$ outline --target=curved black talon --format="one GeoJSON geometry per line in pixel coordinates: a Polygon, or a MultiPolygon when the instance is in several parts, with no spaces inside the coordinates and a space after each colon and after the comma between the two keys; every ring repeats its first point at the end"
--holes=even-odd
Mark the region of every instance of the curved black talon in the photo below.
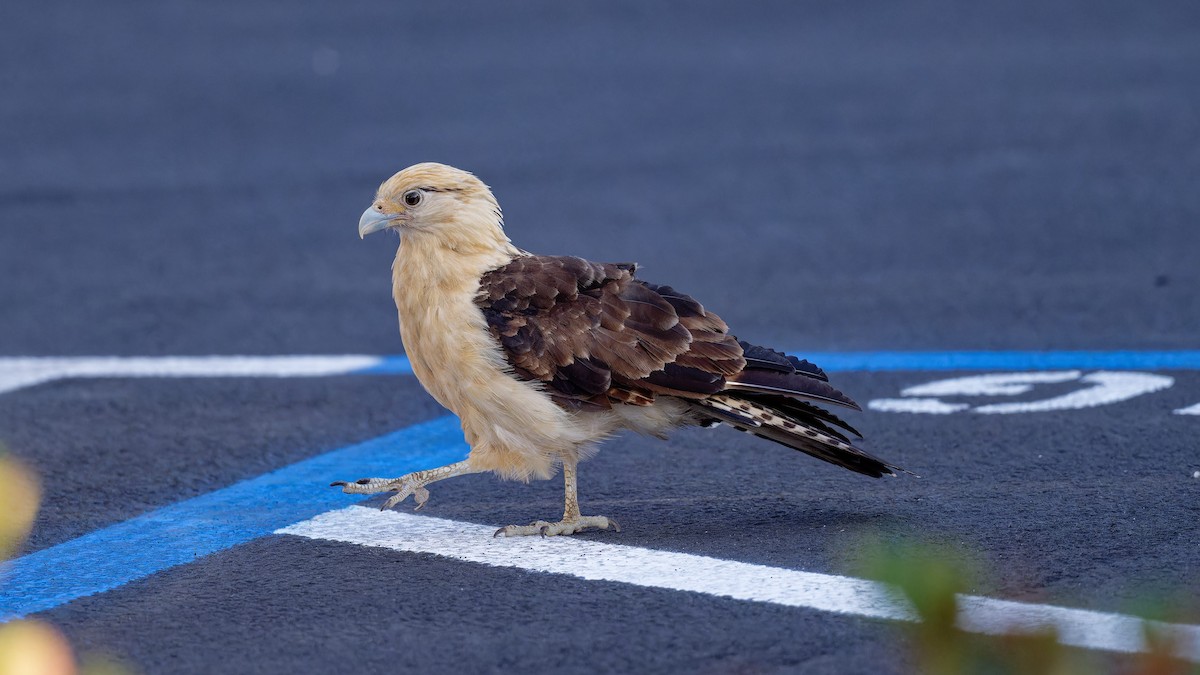
{"type": "Polygon", "coordinates": [[[547,532],[549,528],[549,526],[542,526],[539,531],[542,538],[544,538],[547,536],[547,532]]]}
{"type": "Polygon", "coordinates": [[[608,522],[614,531],[620,533],[621,531],[621,526],[613,518],[608,518],[608,522]]]}
{"type": "Polygon", "coordinates": [[[495,531],[494,535],[493,533],[493,538],[495,538],[499,537],[501,533],[504,533],[508,526],[504,526],[495,531]]]}
{"type": "Polygon", "coordinates": [[[343,486],[347,486],[347,482],[343,481],[335,481],[330,484],[331,487],[343,486]]]}

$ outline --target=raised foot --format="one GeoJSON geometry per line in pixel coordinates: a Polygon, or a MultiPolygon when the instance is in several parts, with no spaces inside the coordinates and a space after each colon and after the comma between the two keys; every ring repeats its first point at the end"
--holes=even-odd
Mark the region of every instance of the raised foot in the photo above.
{"type": "Polygon", "coordinates": [[[386,510],[398,504],[412,494],[416,505],[413,511],[420,510],[429,499],[429,492],[421,481],[413,474],[408,474],[395,479],[365,478],[353,482],[339,481],[332,482],[331,486],[341,486],[343,492],[349,494],[371,494],[383,492],[397,492],[379,508],[386,510]]]}
{"type": "Polygon", "coordinates": [[[602,516],[582,516],[573,520],[565,520],[553,523],[540,520],[525,526],[510,525],[500,528],[494,533],[494,538],[503,535],[507,537],[536,535],[547,536],[570,535],[591,529],[602,530],[612,529],[619,533],[622,529],[615,520],[602,516]]]}

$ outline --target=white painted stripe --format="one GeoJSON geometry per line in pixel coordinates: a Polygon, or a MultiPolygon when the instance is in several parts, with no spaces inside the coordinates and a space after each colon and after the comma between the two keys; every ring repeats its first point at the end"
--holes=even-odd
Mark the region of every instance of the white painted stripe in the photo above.
{"type": "Polygon", "coordinates": [[[1200,403],[1187,407],[1175,410],[1173,414],[1184,415],[1200,415],[1200,403]]]}
{"type": "MultiPolygon", "coordinates": [[[[569,538],[492,538],[492,527],[357,506],[329,512],[276,532],[284,534],[436,555],[490,566],[513,567],[592,580],[617,582],[882,619],[913,620],[915,615],[906,602],[898,600],[888,586],[874,581],[724,560],[696,555],[569,538]]],[[[1015,630],[1027,631],[1055,629],[1065,645],[1132,653],[1144,649],[1141,620],[1131,616],[1046,605],[1030,604],[961,595],[959,625],[967,631],[994,634],[1015,630]]],[[[1158,624],[1179,638],[1185,658],[1200,662],[1200,626],[1158,624]]]]}
{"type": "Polygon", "coordinates": [[[344,374],[376,367],[384,361],[381,357],[360,355],[333,355],[329,356],[206,356],[184,357],[32,357],[0,358],[0,394],[26,387],[63,378],[127,377],[316,377],[344,374]]]}

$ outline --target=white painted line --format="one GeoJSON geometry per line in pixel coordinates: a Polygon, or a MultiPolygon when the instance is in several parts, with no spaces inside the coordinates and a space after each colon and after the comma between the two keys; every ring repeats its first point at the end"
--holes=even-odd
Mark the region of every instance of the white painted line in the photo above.
{"type": "Polygon", "coordinates": [[[1175,410],[1173,414],[1184,415],[1200,415],[1200,403],[1183,408],[1175,410]]]}
{"type": "MultiPolygon", "coordinates": [[[[617,582],[882,619],[914,620],[914,613],[906,603],[897,599],[886,585],[874,581],[724,560],[696,555],[560,537],[550,538],[492,538],[493,527],[357,506],[329,512],[276,532],[284,534],[436,555],[474,563],[573,576],[589,580],[617,582]]],[[[969,631],[994,634],[1015,630],[1030,631],[1054,628],[1065,645],[1120,652],[1143,651],[1142,620],[1124,615],[1054,606],[1022,603],[961,595],[959,625],[969,631]]],[[[1177,637],[1185,658],[1200,662],[1200,626],[1156,624],[1177,637]]]]}
{"type": "Polygon", "coordinates": [[[184,357],[32,357],[0,358],[0,394],[63,378],[132,377],[316,377],[344,374],[376,367],[384,361],[383,357],[358,355],[334,355],[330,356],[206,356],[184,357]]]}

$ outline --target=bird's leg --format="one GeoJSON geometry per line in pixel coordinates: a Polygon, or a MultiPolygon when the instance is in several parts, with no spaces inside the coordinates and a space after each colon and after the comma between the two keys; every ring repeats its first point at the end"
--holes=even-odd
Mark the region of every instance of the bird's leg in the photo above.
{"type": "Polygon", "coordinates": [[[577,533],[590,528],[605,530],[611,528],[620,533],[621,528],[615,520],[602,516],[581,516],[578,503],[576,477],[576,462],[564,460],[563,467],[565,494],[564,514],[561,521],[554,523],[539,520],[526,526],[511,525],[498,529],[494,536],[522,536],[538,534],[545,536],[567,535],[577,533]]]}
{"type": "Polygon", "coordinates": [[[469,464],[469,459],[452,464],[427,470],[414,472],[394,479],[364,478],[353,482],[335,481],[330,486],[341,486],[344,493],[355,494],[369,494],[392,491],[397,492],[381,506],[381,510],[391,508],[413,494],[416,505],[414,510],[418,510],[429,500],[429,492],[424,485],[448,478],[480,472],[469,464]]]}

